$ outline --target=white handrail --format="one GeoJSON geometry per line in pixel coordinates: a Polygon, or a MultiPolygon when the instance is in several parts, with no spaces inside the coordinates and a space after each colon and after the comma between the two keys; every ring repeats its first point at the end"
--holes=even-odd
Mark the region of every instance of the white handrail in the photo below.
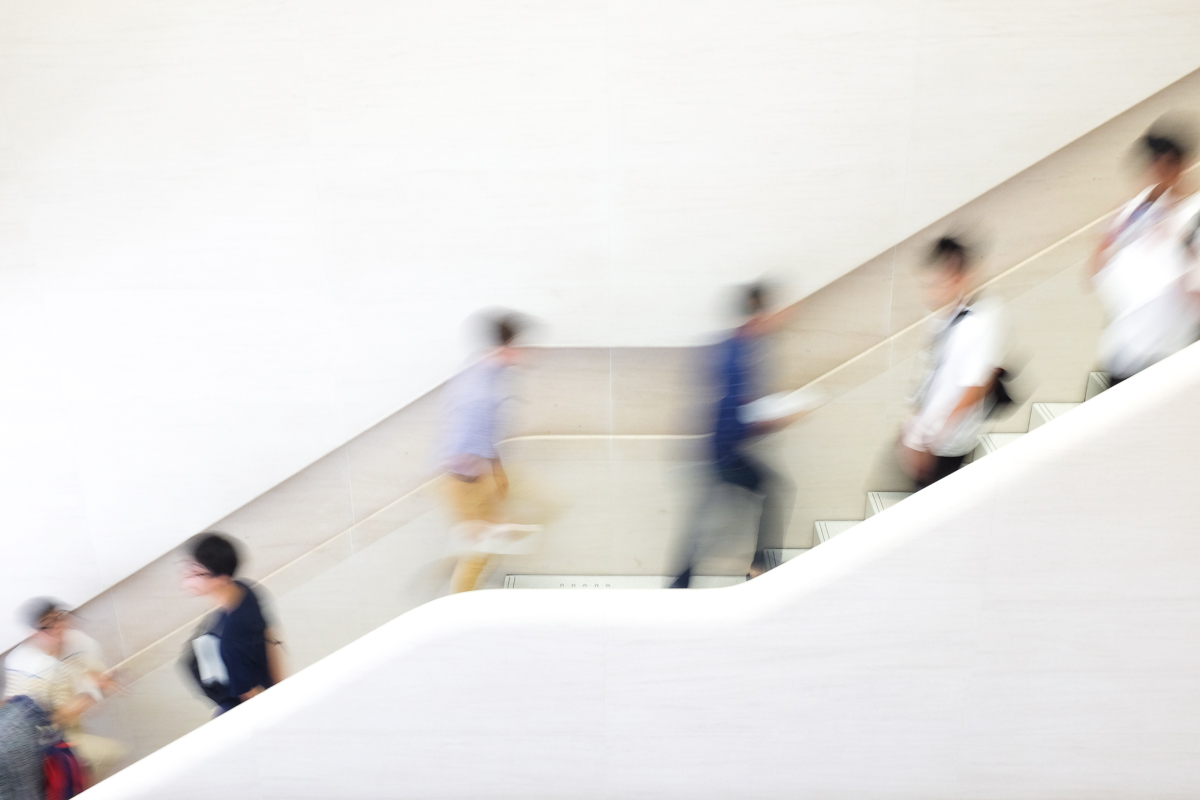
{"type": "Polygon", "coordinates": [[[1200,347],[1192,347],[817,549],[746,585],[714,592],[493,592],[445,597],[403,616],[89,791],[87,800],[159,798],[412,797],[955,797],[1195,794],[1200,788],[1200,747],[1191,735],[1200,692],[1195,679],[1199,510],[1193,501],[1200,426],[1194,399],[1200,386],[1200,347]]]}

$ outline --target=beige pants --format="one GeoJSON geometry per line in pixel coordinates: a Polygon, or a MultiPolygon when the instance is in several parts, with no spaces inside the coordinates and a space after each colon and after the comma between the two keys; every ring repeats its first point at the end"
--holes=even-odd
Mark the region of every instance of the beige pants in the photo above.
{"type": "Polygon", "coordinates": [[[472,480],[468,480],[453,474],[448,474],[444,481],[444,491],[452,510],[458,521],[484,520],[490,522],[501,522],[501,499],[496,481],[492,473],[486,473],[472,480]]]}
{"type": "MultiPolygon", "coordinates": [[[[459,523],[475,521],[501,522],[501,498],[494,476],[489,472],[471,481],[454,474],[448,474],[443,484],[444,491],[454,515],[459,523]]],[[[469,552],[462,555],[459,559],[451,579],[451,591],[455,593],[475,590],[490,557],[484,553],[469,552]]]]}
{"type": "MultiPolygon", "coordinates": [[[[509,490],[502,495],[493,475],[487,472],[472,482],[448,473],[443,483],[443,492],[458,523],[477,521],[496,523],[511,521],[514,517],[521,522],[547,525],[562,513],[562,506],[547,499],[554,495],[519,470],[511,479],[509,490]]],[[[495,559],[487,553],[467,551],[460,557],[451,580],[452,592],[470,591],[476,589],[486,569],[495,559]]]]}
{"type": "Polygon", "coordinates": [[[77,755],[87,766],[92,784],[110,776],[127,751],[122,744],[114,740],[86,733],[75,733],[70,735],[68,740],[77,755]]]}

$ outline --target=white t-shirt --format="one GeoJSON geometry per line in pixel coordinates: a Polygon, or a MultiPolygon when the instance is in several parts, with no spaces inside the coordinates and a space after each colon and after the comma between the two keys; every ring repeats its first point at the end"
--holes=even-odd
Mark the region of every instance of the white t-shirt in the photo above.
{"type": "Polygon", "coordinates": [[[932,344],[927,352],[928,372],[916,399],[918,409],[904,429],[903,442],[907,447],[941,456],[962,456],[973,450],[988,411],[988,400],[986,396],[951,423],[949,418],[968,388],[990,385],[1002,358],[1005,335],[1002,314],[998,305],[989,300],[982,300],[969,305],[958,305],[950,314],[931,323],[932,344]]]}
{"type": "Polygon", "coordinates": [[[1193,267],[1193,255],[1185,243],[1199,206],[1197,197],[1180,199],[1168,192],[1152,203],[1147,204],[1149,188],[1117,212],[1107,234],[1115,237],[1108,261],[1092,281],[1111,321],[1100,341],[1101,360],[1110,373],[1121,378],[1128,377],[1196,341],[1198,316],[1196,303],[1186,292],[1189,269],[1193,267]]]}

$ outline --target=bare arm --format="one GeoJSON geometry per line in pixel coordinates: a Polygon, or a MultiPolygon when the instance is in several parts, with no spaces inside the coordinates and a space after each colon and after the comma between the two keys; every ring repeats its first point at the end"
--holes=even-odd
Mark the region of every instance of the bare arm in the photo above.
{"type": "Polygon", "coordinates": [[[983,400],[992,386],[992,381],[985,385],[968,387],[964,391],[959,401],[946,419],[945,423],[935,440],[939,438],[947,432],[954,429],[959,419],[972,408],[983,400]]]}
{"type": "Polygon", "coordinates": [[[960,401],[951,412],[948,418],[944,429],[950,429],[962,415],[984,399],[993,384],[990,382],[986,385],[967,387],[964,391],[960,401]]]}
{"type": "Polygon", "coordinates": [[[77,723],[81,715],[96,705],[96,700],[90,695],[82,694],[76,696],[55,711],[52,716],[52,720],[56,726],[63,728],[70,727],[77,723]]]}
{"type": "MultiPolygon", "coordinates": [[[[286,671],[282,649],[282,643],[277,637],[273,629],[267,628],[264,633],[269,674],[273,685],[281,682],[286,676],[286,671]]],[[[240,699],[244,702],[264,692],[266,687],[259,685],[240,695],[240,699]]]]}
{"type": "Polygon", "coordinates": [[[282,642],[277,636],[273,628],[268,628],[265,632],[267,647],[268,670],[274,685],[282,682],[286,676],[286,666],[282,642]]]}
{"type": "MultiPolygon", "coordinates": [[[[933,455],[933,443],[926,449],[915,449],[904,443],[903,435],[897,445],[897,454],[903,469],[911,477],[918,480],[927,479],[931,474],[937,458],[933,455]]],[[[990,382],[986,385],[967,387],[958,402],[947,418],[938,435],[934,437],[934,441],[947,431],[952,430],[960,417],[984,399],[993,384],[990,382]]]]}
{"type": "Polygon", "coordinates": [[[1088,263],[1088,277],[1093,278],[1107,265],[1109,258],[1109,251],[1114,242],[1114,236],[1111,232],[1105,235],[1093,253],[1088,263]]]}

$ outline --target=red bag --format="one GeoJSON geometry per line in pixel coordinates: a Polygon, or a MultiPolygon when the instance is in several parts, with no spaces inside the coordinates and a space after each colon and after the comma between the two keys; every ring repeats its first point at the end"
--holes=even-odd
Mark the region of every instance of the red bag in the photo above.
{"type": "Polygon", "coordinates": [[[45,776],[45,800],[69,800],[87,789],[85,773],[75,753],[67,743],[60,741],[46,749],[43,761],[45,776]]]}

